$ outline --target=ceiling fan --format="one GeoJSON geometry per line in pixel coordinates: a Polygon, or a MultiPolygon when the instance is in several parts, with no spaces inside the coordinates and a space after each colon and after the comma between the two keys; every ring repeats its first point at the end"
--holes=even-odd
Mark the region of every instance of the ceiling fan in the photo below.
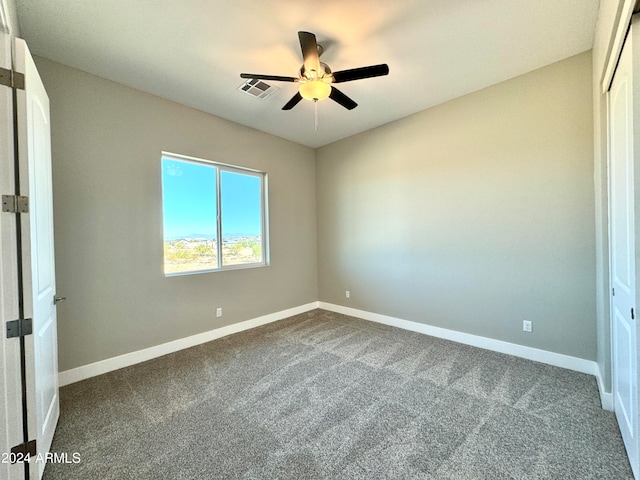
{"type": "Polygon", "coordinates": [[[304,98],[317,102],[326,98],[330,98],[347,109],[351,110],[358,106],[356,102],[336,88],[332,84],[345,82],[367,78],[387,75],[389,71],[388,64],[382,64],[332,72],[328,65],[319,60],[323,50],[322,46],[317,44],[315,35],[309,32],[299,31],[298,35],[303,55],[303,64],[300,69],[298,77],[240,73],[241,78],[267,80],[300,83],[299,91],[283,106],[282,110],[290,110],[304,98]]]}

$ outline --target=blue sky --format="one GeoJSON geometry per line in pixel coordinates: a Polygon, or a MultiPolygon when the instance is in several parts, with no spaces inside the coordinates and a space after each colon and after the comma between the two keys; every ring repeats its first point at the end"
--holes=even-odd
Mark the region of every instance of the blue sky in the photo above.
{"type": "MultiPolygon", "coordinates": [[[[216,236],[216,168],[207,165],[162,158],[164,226],[164,235],[165,239],[181,238],[194,234],[216,236]]],[[[245,175],[222,170],[221,175],[222,215],[223,237],[234,234],[261,235],[260,185],[260,177],[245,175]]]]}

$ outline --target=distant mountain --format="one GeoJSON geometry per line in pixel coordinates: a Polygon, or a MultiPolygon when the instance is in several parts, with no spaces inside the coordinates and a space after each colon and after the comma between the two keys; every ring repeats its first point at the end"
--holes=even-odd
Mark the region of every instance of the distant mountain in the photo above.
{"type": "MultiPolygon", "coordinates": [[[[165,240],[172,241],[182,240],[187,239],[197,239],[216,240],[216,234],[190,233],[190,234],[165,238],[165,240]]],[[[238,233],[233,233],[231,234],[224,234],[222,239],[229,239],[251,237],[260,237],[256,234],[238,233]]]]}
{"type": "Polygon", "coordinates": [[[231,234],[225,234],[223,235],[223,239],[244,238],[249,237],[249,238],[253,237],[257,237],[261,236],[259,234],[239,233],[235,233],[231,234]]]}
{"type": "Polygon", "coordinates": [[[175,236],[165,238],[165,240],[173,241],[176,240],[190,239],[194,238],[212,240],[216,239],[216,234],[209,234],[193,233],[189,233],[191,234],[175,236]]]}

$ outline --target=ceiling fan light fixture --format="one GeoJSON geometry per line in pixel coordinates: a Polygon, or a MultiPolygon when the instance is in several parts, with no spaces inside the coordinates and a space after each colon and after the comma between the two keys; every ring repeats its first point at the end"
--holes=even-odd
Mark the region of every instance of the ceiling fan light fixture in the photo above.
{"type": "Polygon", "coordinates": [[[316,101],[323,100],[329,97],[331,93],[331,86],[327,83],[321,79],[313,79],[300,84],[299,91],[301,96],[306,99],[316,101]]]}

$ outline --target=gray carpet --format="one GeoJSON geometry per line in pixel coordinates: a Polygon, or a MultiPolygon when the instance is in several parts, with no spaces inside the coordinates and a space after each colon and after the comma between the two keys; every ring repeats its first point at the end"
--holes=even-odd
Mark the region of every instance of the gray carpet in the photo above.
{"type": "Polygon", "coordinates": [[[631,473],[614,415],[601,409],[595,379],[590,376],[320,310],[304,314],[61,388],[61,416],[52,451],[81,454],[80,464],[48,464],[44,479],[384,479],[632,479],[631,473]]]}

